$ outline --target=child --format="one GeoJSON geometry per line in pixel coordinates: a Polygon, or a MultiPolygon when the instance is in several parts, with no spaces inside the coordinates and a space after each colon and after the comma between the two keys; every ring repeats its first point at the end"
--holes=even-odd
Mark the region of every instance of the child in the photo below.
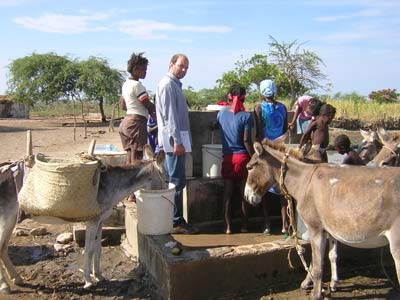
{"type": "Polygon", "coordinates": [[[249,204],[243,199],[245,183],[247,178],[247,170],[246,166],[249,161],[251,156],[254,152],[251,137],[251,131],[253,127],[253,119],[251,114],[245,111],[243,104],[245,97],[245,88],[238,84],[234,84],[229,88],[228,98],[233,104],[222,109],[218,113],[216,122],[211,126],[210,130],[220,128],[221,132],[223,158],[222,165],[221,174],[224,180],[224,193],[223,197],[224,205],[225,234],[232,234],[231,221],[231,203],[235,186],[238,186],[240,190],[242,213],[242,225],[241,232],[247,232],[248,212],[248,208],[249,204]]]}
{"type": "MultiPolygon", "coordinates": [[[[311,115],[311,121],[316,119],[318,117],[320,109],[324,103],[325,102],[323,102],[317,98],[311,98],[308,105],[307,110],[308,114],[311,115]]],[[[303,133],[305,132],[306,128],[305,129],[303,133]]],[[[307,126],[308,127],[309,123],[307,126]]]]}
{"type": "Polygon", "coordinates": [[[300,97],[299,97],[295,103],[296,106],[295,111],[292,120],[288,125],[289,129],[293,129],[295,125],[296,123],[297,125],[297,134],[303,134],[306,130],[311,121],[313,116],[312,111],[312,109],[309,109],[309,104],[319,99],[317,99],[310,96],[305,95],[300,97]]]}
{"type": "Polygon", "coordinates": [[[153,151],[154,155],[155,154],[159,152],[158,139],[158,129],[157,120],[155,116],[149,115],[147,124],[148,138],[148,143],[151,147],[153,151]]]}
{"type": "Polygon", "coordinates": [[[328,162],[326,150],[329,144],[329,125],[335,116],[336,110],[332,105],[328,104],[323,104],[319,112],[319,116],[314,120],[310,123],[306,131],[301,138],[299,148],[301,148],[306,144],[319,145],[319,151],[321,155],[321,162],[328,162]]]}
{"type": "Polygon", "coordinates": [[[365,164],[360,157],[357,152],[351,149],[350,144],[351,146],[350,140],[347,135],[343,134],[337,136],[334,140],[334,146],[336,150],[337,150],[339,154],[346,154],[346,155],[342,163],[342,164],[355,165],[365,165],[365,164]]]}
{"type": "Polygon", "coordinates": [[[143,53],[132,53],[127,65],[127,70],[130,74],[130,77],[123,83],[122,90],[122,95],[120,99],[122,108],[126,111],[126,115],[119,125],[119,132],[123,148],[126,152],[127,158],[126,160],[127,164],[131,164],[136,160],[141,160],[143,157],[143,148],[146,143],[147,145],[147,123],[148,115],[155,112],[155,105],[150,101],[149,96],[145,88],[139,80],[146,78],[148,63],[148,59],[143,56],[143,53]]]}
{"type": "MultiPolygon", "coordinates": [[[[263,80],[260,84],[260,90],[262,97],[261,103],[257,104],[254,109],[256,124],[256,136],[257,140],[261,141],[265,138],[273,140],[279,137],[287,131],[287,110],[284,104],[275,100],[275,97],[277,90],[275,83],[271,80],[263,80]]],[[[284,197],[280,196],[282,223],[282,232],[285,238],[288,236],[287,209],[287,203],[284,197]]],[[[270,222],[267,209],[267,205],[268,193],[263,198],[262,203],[264,218],[264,234],[269,235],[271,231],[270,226],[270,222]]],[[[269,192],[275,193],[273,188],[269,192]]]]}
{"type": "MultiPolygon", "coordinates": [[[[159,152],[158,137],[158,126],[157,121],[156,114],[155,112],[151,114],[149,114],[147,124],[148,139],[148,143],[151,147],[153,151],[154,154],[157,154],[159,152]]],[[[155,103],[155,96],[154,99],[153,103],[155,103]]]]}

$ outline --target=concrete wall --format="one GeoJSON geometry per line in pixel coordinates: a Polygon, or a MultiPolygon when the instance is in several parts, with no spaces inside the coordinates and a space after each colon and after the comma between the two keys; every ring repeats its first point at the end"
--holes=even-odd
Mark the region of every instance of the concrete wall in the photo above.
{"type": "MultiPolygon", "coordinates": [[[[189,156],[192,161],[192,165],[186,167],[192,170],[193,177],[188,178],[186,188],[184,195],[184,216],[188,222],[197,224],[202,223],[211,223],[223,220],[223,191],[224,193],[223,179],[220,177],[211,178],[207,177],[203,177],[203,170],[202,166],[203,160],[203,145],[212,144],[221,144],[220,130],[209,131],[209,125],[215,121],[218,112],[206,111],[192,111],[189,115],[191,124],[192,142],[192,154],[189,156]]],[[[271,216],[280,216],[280,204],[279,199],[276,195],[269,193],[268,197],[269,212],[271,216]]],[[[241,215],[241,196],[237,191],[232,202],[232,219],[240,219],[241,215]]],[[[261,205],[257,207],[252,207],[249,212],[249,217],[262,217],[261,205]]],[[[301,136],[296,134],[292,134],[292,143],[298,143],[301,136]]],[[[292,117],[294,112],[289,112],[289,121],[292,117]]],[[[253,130],[253,138],[255,135],[255,130],[253,130]]],[[[191,160],[186,162],[190,164],[191,160]]]]}
{"type": "MultiPolygon", "coordinates": [[[[189,116],[191,125],[192,141],[193,174],[194,177],[202,177],[202,146],[206,144],[221,144],[221,138],[219,130],[211,131],[208,128],[211,123],[215,121],[218,112],[208,111],[190,111],[189,116]]],[[[291,137],[291,143],[298,143],[301,137],[301,136],[293,133],[291,137]]],[[[288,112],[288,120],[292,120],[293,112],[288,112]]],[[[253,137],[255,134],[255,130],[253,130],[253,137]]]]}
{"type": "MultiPolygon", "coordinates": [[[[208,224],[217,223],[223,220],[223,199],[224,185],[222,177],[214,178],[198,177],[200,178],[191,178],[187,180],[186,191],[184,194],[184,217],[189,223],[200,224],[208,224]]],[[[268,211],[271,216],[280,216],[280,205],[279,196],[268,192],[268,211]]],[[[242,215],[241,212],[241,195],[237,189],[234,194],[234,198],[232,202],[232,219],[240,220],[242,215]]],[[[249,218],[261,218],[263,217],[261,205],[249,208],[249,218]]]]}

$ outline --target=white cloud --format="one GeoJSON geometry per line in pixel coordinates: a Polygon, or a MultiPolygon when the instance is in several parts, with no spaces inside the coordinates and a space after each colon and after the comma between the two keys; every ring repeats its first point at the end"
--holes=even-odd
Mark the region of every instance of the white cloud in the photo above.
{"type": "Polygon", "coordinates": [[[339,42],[341,43],[347,41],[351,41],[362,40],[366,39],[370,37],[370,35],[365,32],[345,31],[347,32],[338,32],[327,35],[321,39],[333,42],[339,42]]]}
{"type": "Polygon", "coordinates": [[[349,17],[347,16],[321,16],[323,17],[318,17],[314,18],[315,21],[322,22],[333,22],[341,20],[346,19],[349,17]]]}
{"type": "Polygon", "coordinates": [[[345,30],[333,32],[329,34],[325,34],[321,39],[326,41],[338,43],[355,42],[362,42],[362,41],[374,43],[375,47],[382,47],[395,48],[399,46],[400,33],[397,26],[386,26],[378,21],[372,21],[370,22],[361,22],[354,24],[349,24],[345,30]]]}
{"type": "Polygon", "coordinates": [[[32,0],[0,0],[0,5],[1,7],[12,6],[17,6],[26,4],[31,3],[40,2],[42,1],[32,0]]]}
{"type": "Polygon", "coordinates": [[[97,14],[79,15],[75,16],[73,15],[51,14],[44,14],[38,18],[28,17],[18,17],[14,19],[14,22],[26,28],[46,32],[66,34],[74,34],[84,32],[89,32],[104,31],[108,29],[103,26],[97,26],[93,24],[97,21],[101,21],[106,19],[110,16],[104,13],[95,13],[97,14]]]}
{"type": "Polygon", "coordinates": [[[335,15],[329,15],[316,17],[313,21],[322,22],[331,22],[337,24],[336,31],[325,33],[321,39],[324,40],[337,43],[362,42],[362,41],[375,43],[376,46],[390,46],[388,42],[396,43],[399,38],[399,32],[398,22],[400,15],[400,2],[396,1],[356,0],[339,0],[331,1],[314,1],[313,4],[324,6],[329,5],[335,6],[335,10],[339,12],[335,15]],[[342,8],[347,13],[339,13],[342,8]]]}
{"type": "Polygon", "coordinates": [[[378,18],[382,17],[387,18],[398,17],[400,14],[400,2],[396,1],[391,1],[357,0],[346,0],[344,1],[336,0],[332,2],[330,1],[311,1],[314,5],[318,5],[322,6],[327,5],[334,6],[338,8],[343,7],[343,9],[347,10],[350,8],[347,6],[354,6],[354,12],[344,15],[322,16],[314,18],[314,20],[323,22],[330,21],[336,21],[344,19],[369,18],[378,18]]]}
{"type": "Polygon", "coordinates": [[[171,23],[154,21],[152,20],[139,19],[135,20],[126,20],[119,22],[119,29],[120,31],[131,35],[141,39],[167,39],[168,37],[167,32],[181,32],[204,33],[226,33],[232,31],[232,28],[225,26],[208,26],[176,25],[171,23]]]}

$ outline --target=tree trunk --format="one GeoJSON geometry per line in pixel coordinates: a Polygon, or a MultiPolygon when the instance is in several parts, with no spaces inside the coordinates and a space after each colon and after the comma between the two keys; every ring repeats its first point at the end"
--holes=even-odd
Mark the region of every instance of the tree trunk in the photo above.
{"type": "Polygon", "coordinates": [[[73,109],[74,121],[74,125],[73,136],[75,142],[76,140],[76,112],[75,101],[73,97],[73,109]]]}
{"type": "Polygon", "coordinates": [[[84,126],[84,137],[86,140],[87,136],[87,124],[84,113],[84,105],[82,100],[80,99],[79,99],[81,106],[81,114],[84,126]]]}
{"type": "Polygon", "coordinates": [[[100,97],[99,101],[99,105],[101,116],[102,123],[103,122],[107,122],[106,116],[104,112],[103,101],[104,103],[103,97],[100,97]]]}
{"type": "Polygon", "coordinates": [[[294,92],[292,92],[291,95],[291,100],[289,106],[290,106],[289,109],[292,110],[294,109],[294,105],[296,101],[296,96],[294,92]]]}
{"type": "Polygon", "coordinates": [[[119,105],[117,101],[116,103],[113,104],[112,113],[109,125],[109,132],[114,132],[114,127],[115,113],[116,107],[119,105]]]}

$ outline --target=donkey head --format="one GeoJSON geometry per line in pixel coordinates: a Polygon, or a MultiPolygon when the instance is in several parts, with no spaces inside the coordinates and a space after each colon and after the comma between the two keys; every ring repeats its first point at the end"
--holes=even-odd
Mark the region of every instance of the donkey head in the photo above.
{"type": "Polygon", "coordinates": [[[381,149],[382,145],[379,141],[376,132],[371,130],[364,130],[360,129],[360,134],[362,135],[363,139],[361,143],[358,146],[357,152],[364,163],[367,164],[375,158],[375,157],[381,149]]]}
{"type": "Polygon", "coordinates": [[[400,148],[398,147],[399,141],[399,135],[395,134],[391,134],[387,132],[383,127],[379,127],[377,131],[378,137],[382,144],[382,148],[376,156],[374,160],[376,165],[380,167],[385,166],[400,166],[400,161],[399,157],[400,155],[400,148]]]}
{"type": "Polygon", "coordinates": [[[146,144],[143,149],[144,157],[143,159],[147,161],[151,161],[151,165],[149,165],[150,169],[147,178],[147,183],[145,183],[143,187],[144,189],[157,190],[164,189],[168,188],[168,179],[167,174],[164,163],[165,157],[165,152],[161,149],[155,156],[150,146],[146,144]]]}
{"type": "Polygon", "coordinates": [[[262,198],[275,182],[273,174],[272,169],[267,160],[268,154],[263,147],[259,142],[255,142],[254,145],[255,152],[247,165],[248,173],[245,189],[245,199],[251,204],[255,206],[261,202],[262,198]]]}

